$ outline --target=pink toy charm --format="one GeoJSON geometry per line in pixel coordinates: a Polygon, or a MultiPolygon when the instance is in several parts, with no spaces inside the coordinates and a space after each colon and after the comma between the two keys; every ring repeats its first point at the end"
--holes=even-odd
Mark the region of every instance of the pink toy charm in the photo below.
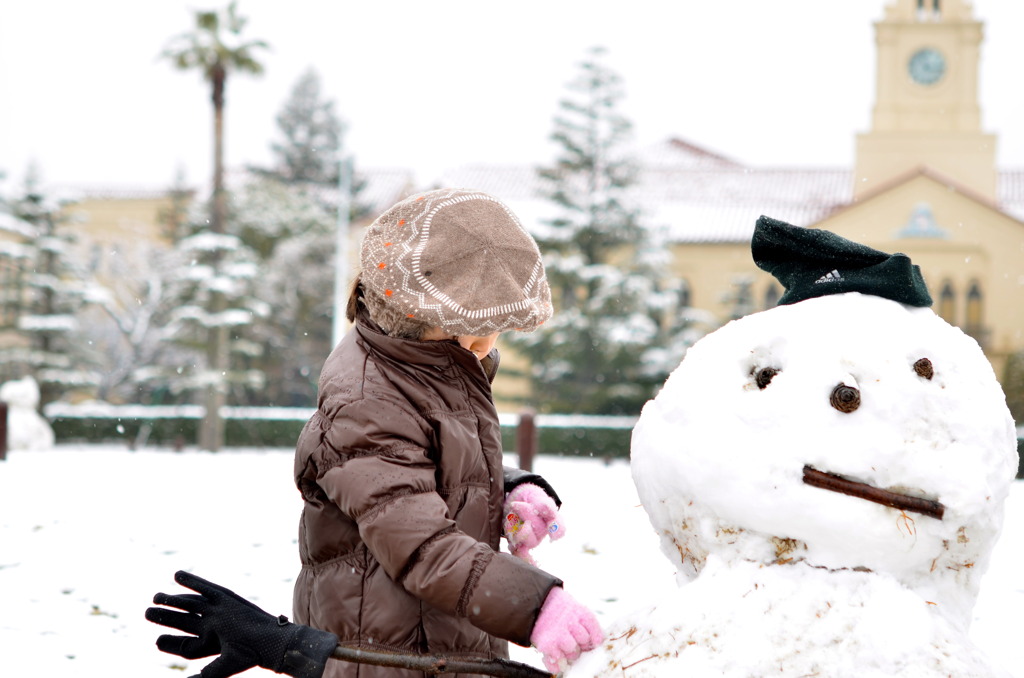
{"type": "Polygon", "coordinates": [[[504,532],[512,554],[534,565],[535,562],[530,553],[547,536],[553,541],[562,537],[566,531],[554,500],[540,487],[531,483],[524,483],[514,488],[507,496],[504,506],[504,532]]]}
{"type": "Polygon", "coordinates": [[[569,664],[579,658],[581,653],[596,648],[604,639],[604,635],[596,616],[587,608],[579,603],[560,587],[554,587],[545,600],[533,629],[530,640],[533,646],[542,653],[544,663],[548,670],[555,674],[563,672],[568,668],[569,664]]]}

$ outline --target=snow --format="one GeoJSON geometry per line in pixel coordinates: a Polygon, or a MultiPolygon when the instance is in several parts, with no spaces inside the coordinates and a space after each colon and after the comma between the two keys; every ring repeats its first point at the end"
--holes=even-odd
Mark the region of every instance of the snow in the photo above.
{"type": "MultiPolygon", "coordinates": [[[[34,248],[10,241],[0,241],[0,255],[9,258],[14,261],[21,259],[30,259],[35,253],[34,248]]],[[[0,233],[4,230],[2,224],[0,224],[0,233]]],[[[4,213],[0,213],[1,218],[4,213]]]]}
{"type": "Polygon", "coordinates": [[[184,252],[204,252],[235,251],[241,246],[241,240],[233,235],[216,233],[204,231],[204,232],[184,238],[179,243],[180,249],[184,252]]]}
{"type": "MultiPolygon", "coordinates": [[[[767,675],[894,676],[995,676],[1000,666],[1024,678],[1024,648],[1016,632],[1024,595],[1018,572],[1024,559],[1024,483],[1015,480],[1014,428],[989,365],[974,342],[926,309],[910,309],[883,299],[850,294],[806,301],[737,320],[697,343],[634,427],[633,462],[540,456],[533,467],[559,490],[566,537],[533,552],[540,565],[566,581],[566,591],[597,612],[609,639],[574,665],[568,676],[767,675]],[[805,465],[943,504],[943,518],[895,509],[802,484],[800,474],[805,465]],[[860,389],[860,407],[840,413],[828,401],[836,383],[860,389]],[[754,381],[765,366],[778,370],[762,389],[754,381]],[[925,356],[933,363],[931,377],[913,366],[925,356]]],[[[156,651],[154,641],[163,630],[143,620],[143,613],[155,591],[183,592],[171,579],[182,568],[234,589],[273,614],[288,613],[298,564],[296,537],[301,500],[293,485],[291,450],[233,450],[219,453],[65,445],[42,451],[12,451],[0,465],[0,642],[5,675],[190,675],[209,660],[190,662],[156,651]]],[[[535,650],[513,647],[512,658],[542,666],[535,650]]]]}
{"type": "MultiPolygon", "coordinates": [[[[207,661],[188,662],[156,650],[154,643],[162,628],[145,621],[142,614],[156,591],[185,592],[172,581],[173,571],[184,568],[235,590],[273,614],[290,614],[292,584],[299,567],[295,538],[301,502],[292,482],[291,450],[240,450],[217,453],[148,449],[131,452],[120,446],[60,446],[45,452],[12,451],[0,465],[0,600],[5,614],[0,619],[0,648],[5,648],[3,675],[73,676],[83,678],[130,675],[177,678],[197,672],[207,661]]],[[[675,590],[674,569],[659,551],[658,540],[638,500],[627,462],[539,456],[533,469],[550,480],[562,496],[566,537],[533,552],[541,565],[566,581],[567,592],[596,610],[607,630],[617,620],[675,590]]],[[[979,647],[1024,678],[1024,649],[1016,632],[1024,595],[1018,572],[1024,559],[1024,482],[1012,486],[1004,532],[983,583],[971,635],[979,647]]],[[[512,646],[513,658],[542,667],[536,651],[512,646]]],[[[910,627],[880,628],[892,634],[892,642],[911,642],[910,627]]],[[[275,675],[256,668],[246,675],[275,675]]],[[[884,619],[885,607],[875,612],[884,619]]]]}
{"type": "Polygon", "coordinates": [[[75,316],[69,314],[37,315],[26,315],[19,316],[18,321],[18,328],[23,331],[46,332],[69,332],[73,331],[79,326],[75,316]]]}

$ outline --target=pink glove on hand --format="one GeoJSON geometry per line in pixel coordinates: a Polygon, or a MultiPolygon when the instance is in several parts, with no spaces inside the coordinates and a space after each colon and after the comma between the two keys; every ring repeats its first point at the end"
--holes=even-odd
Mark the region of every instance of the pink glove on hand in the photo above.
{"type": "Polygon", "coordinates": [[[542,607],[530,636],[531,644],[542,653],[544,663],[548,670],[555,674],[563,672],[568,668],[569,664],[579,658],[581,653],[596,648],[604,639],[604,634],[594,614],[587,608],[576,601],[560,587],[554,587],[549,593],[542,607]]]}
{"type": "Polygon", "coordinates": [[[517,486],[507,495],[504,506],[504,531],[511,553],[531,564],[536,564],[530,553],[547,535],[553,541],[564,536],[565,529],[554,500],[540,487],[531,483],[524,483],[517,486]]]}

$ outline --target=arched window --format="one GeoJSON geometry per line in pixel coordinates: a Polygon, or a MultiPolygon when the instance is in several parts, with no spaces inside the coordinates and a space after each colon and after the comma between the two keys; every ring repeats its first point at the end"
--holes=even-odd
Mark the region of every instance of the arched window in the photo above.
{"type": "Polygon", "coordinates": [[[955,311],[956,313],[955,302],[955,294],[952,283],[947,280],[944,283],[940,292],[937,312],[940,317],[950,324],[956,324],[955,311]]]}
{"type": "Polygon", "coordinates": [[[940,0],[917,0],[917,14],[919,19],[937,19],[941,14],[941,5],[940,0]]]}
{"type": "Polygon", "coordinates": [[[984,348],[986,344],[986,331],[984,323],[984,300],[982,291],[980,285],[977,281],[973,281],[970,286],[967,294],[966,303],[966,319],[964,330],[966,333],[976,339],[984,348]]]}

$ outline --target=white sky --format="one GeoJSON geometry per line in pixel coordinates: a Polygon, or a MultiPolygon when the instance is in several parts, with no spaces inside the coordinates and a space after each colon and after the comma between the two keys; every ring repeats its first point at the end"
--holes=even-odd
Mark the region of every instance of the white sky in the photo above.
{"type": "MultiPolygon", "coordinates": [[[[589,46],[609,47],[609,63],[627,82],[623,111],[634,123],[637,142],[653,143],[675,135],[752,165],[851,165],[855,133],[867,131],[874,97],[873,21],[880,19],[887,0],[672,0],[522,0],[516,3],[475,0],[239,0],[240,11],[251,18],[246,35],[268,41],[273,49],[262,56],[267,71],[260,79],[242,75],[228,81],[225,155],[229,166],[269,163],[276,115],[300,75],[311,65],[321,74],[325,93],[350,127],[345,142],[360,167],[413,167],[422,183],[447,168],[473,163],[546,163],[553,155],[547,139],[558,101],[589,46]]],[[[3,3],[0,15],[0,169],[9,175],[0,190],[17,186],[31,160],[37,163],[47,184],[160,187],[170,185],[180,168],[191,185],[208,180],[212,168],[212,117],[208,87],[197,73],[181,73],[157,56],[172,37],[192,29],[193,10],[221,7],[225,2],[166,0],[37,0],[3,3]]],[[[998,135],[1001,166],[1024,166],[1024,94],[1020,73],[1024,58],[1024,3],[1019,0],[974,0],[975,14],[986,23],[980,86],[984,129],[998,135]]]]}

